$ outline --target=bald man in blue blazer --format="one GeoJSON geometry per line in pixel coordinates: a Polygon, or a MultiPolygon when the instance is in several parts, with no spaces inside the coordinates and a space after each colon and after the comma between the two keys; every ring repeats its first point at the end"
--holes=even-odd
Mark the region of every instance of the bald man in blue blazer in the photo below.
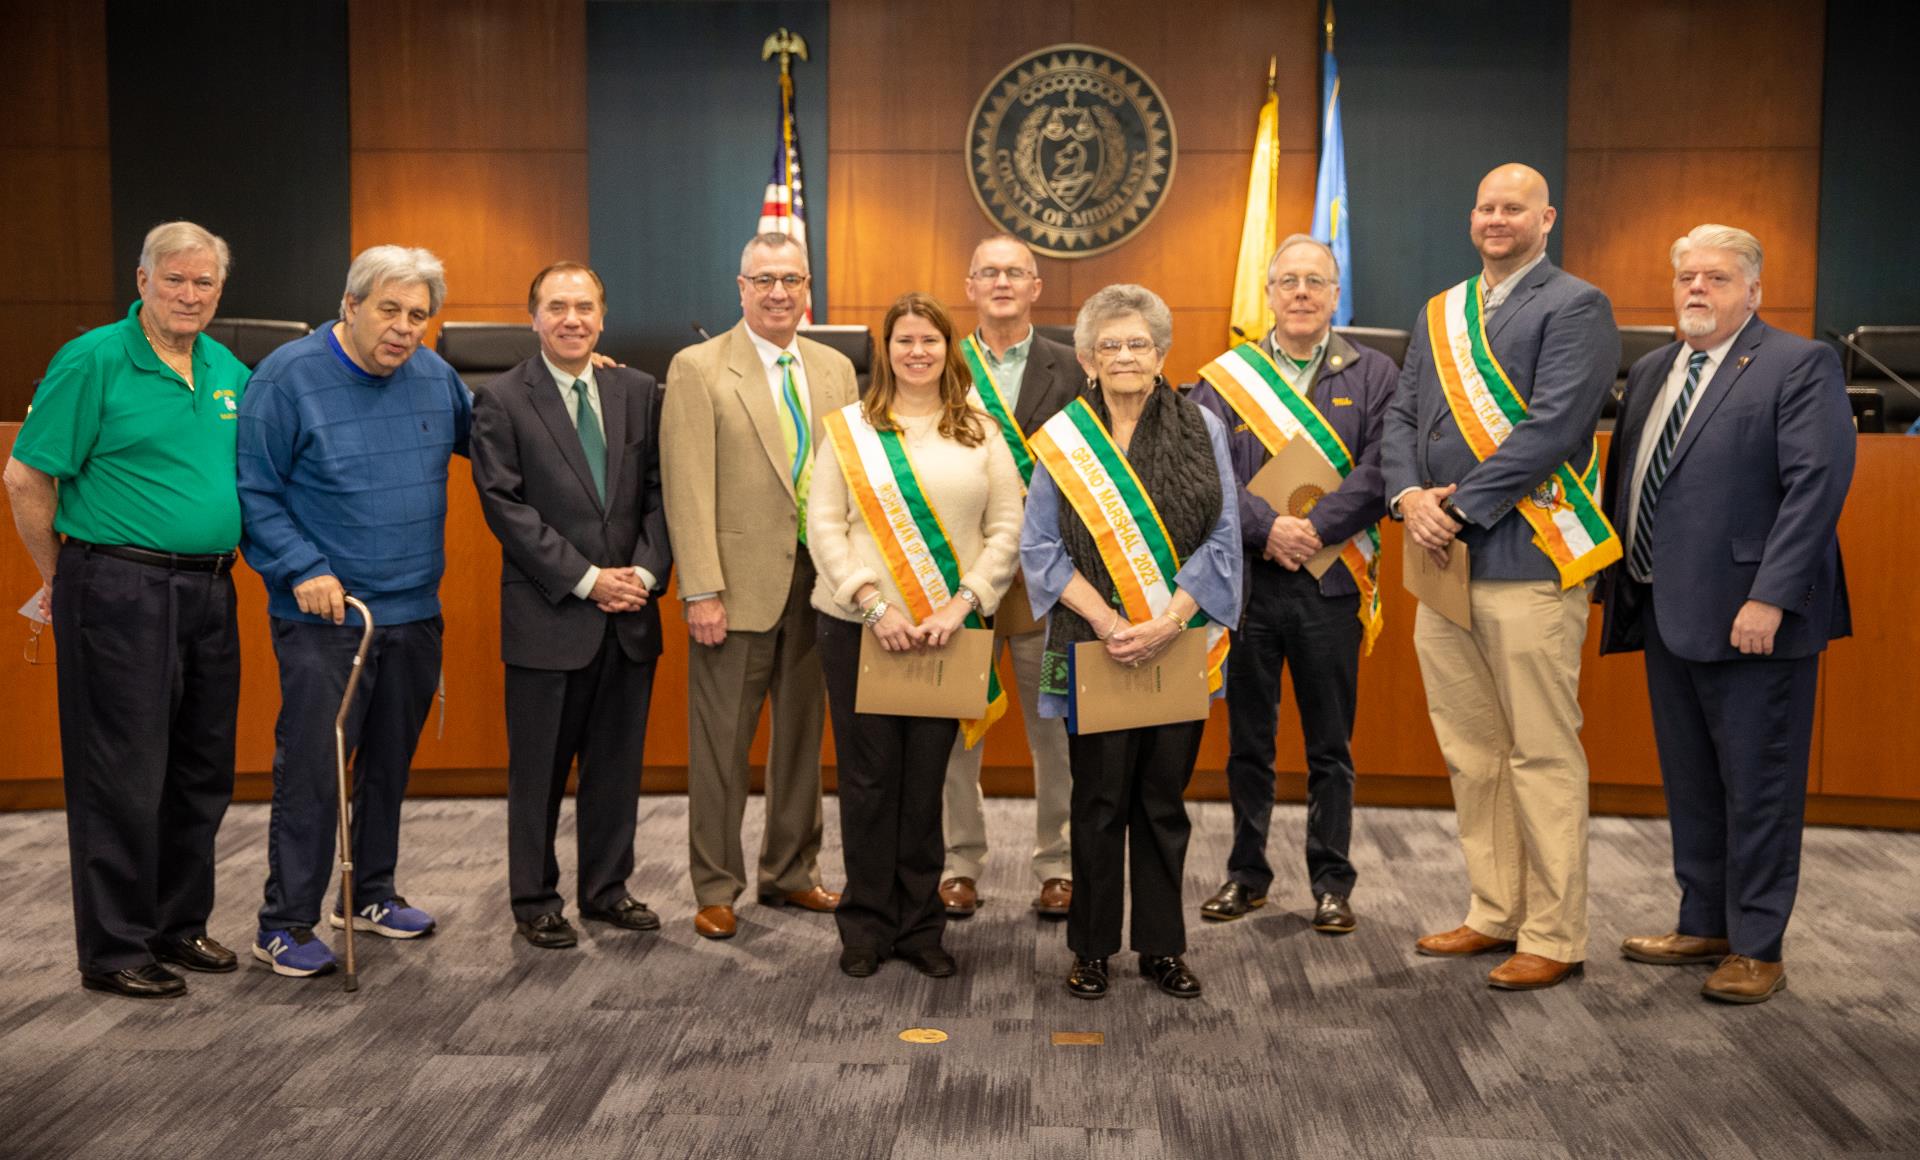
{"type": "Polygon", "coordinates": [[[1796,891],[1819,658],[1829,641],[1852,633],[1836,528],[1853,472],[1856,439],[1839,360],[1831,348],[1772,328],[1759,318],[1761,244],[1746,230],[1703,224],[1673,243],[1675,301],[1681,340],[1641,358],[1630,373],[1606,474],[1604,507],[1624,539],[1625,557],[1606,576],[1601,652],[1643,651],[1680,891],[1679,919],[1671,933],[1626,938],[1626,957],[1657,964],[1718,963],[1702,994],[1724,1002],[1761,1003],[1786,986],[1781,945],[1796,891]]]}

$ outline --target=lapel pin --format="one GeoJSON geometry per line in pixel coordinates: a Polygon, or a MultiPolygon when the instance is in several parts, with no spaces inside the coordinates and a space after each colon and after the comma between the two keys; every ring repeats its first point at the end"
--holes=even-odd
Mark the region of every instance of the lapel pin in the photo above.
{"type": "Polygon", "coordinates": [[[1343,361],[1341,356],[1335,355],[1330,359],[1330,365],[1335,368],[1339,367],[1343,361]]]}
{"type": "Polygon", "coordinates": [[[1743,369],[1751,362],[1751,356],[1746,356],[1742,355],[1737,362],[1737,368],[1743,369]]]}

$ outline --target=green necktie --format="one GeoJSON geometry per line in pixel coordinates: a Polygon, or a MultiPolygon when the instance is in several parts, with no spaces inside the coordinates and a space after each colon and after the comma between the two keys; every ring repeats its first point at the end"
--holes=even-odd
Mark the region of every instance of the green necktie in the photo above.
{"type": "Polygon", "coordinates": [[[779,417],[785,449],[790,456],[790,478],[794,488],[798,517],[798,539],[801,544],[806,544],[807,502],[811,470],[810,423],[799,394],[792,370],[794,356],[783,352],[777,359],[782,371],[782,405],[779,417]]]}
{"type": "Polygon", "coordinates": [[[575,402],[575,419],[579,437],[599,499],[604,507],[606,499],[606,444],[600,422],[589,401],[588,385],[584,379],[576,379],[572,386],[575,402]]]}

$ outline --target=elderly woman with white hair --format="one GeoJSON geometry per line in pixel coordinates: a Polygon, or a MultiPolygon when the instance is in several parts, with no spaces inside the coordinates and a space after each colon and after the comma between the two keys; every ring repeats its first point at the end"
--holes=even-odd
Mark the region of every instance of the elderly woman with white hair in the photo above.
{"type": "Polygon", "coordinates": [[[194,223],[176,220],[156,227],[145,237],[135,277],[140,297],[124,320],[92,330],[62,347],[49,365],[4,470],[16,527],[42,578],[41,615],[54,619],[61,736],[79,968],[85,988],[151,999],[183,994],[186,984],[161,961],[199,971],[231,971],[238,960],[206,932],[214,899],[213,846],[233,786],[239,656],[235,595],[230,573],[242,523],[235,487],[235,406],[247,383],[247,367],[204,332],[220,301],[230,261],[226,242],[194,223]]]}
{"type": "Polygon", "coordinates": [[[1087,389],[1032,438],[1036,458],[1021,545],[1021,560],[1033,613],[1049,617],[1039,706],[1044,717],[1067,717],[1072,780],[1071,821],[1075,891],[1069,908],[1067,938],[1076,959],[1065,985],[1076,998],[1099,999],[1109,990],[1108,957],[1120,949],[1127,861],[1131,865],[1132,949],[1140,956],[1140,971],[1169,995],[1191,999],[1202,987],[1186,963],[1181,881],[1190,826],[1182,798],[1193,770],[1205,721],[1200,720],[1095,733],[1078,733],[1073,715],[1070,661],[1075,645],[1099,640],[1114,661],[1134,666],[1159,656],[1186,630],[1217,632],[1237,620],[1242,581],[1235,487],[1224,429],[1216,417],[1182,398],[1161,375],[1172,340],[1171,313],[1158,296],[1141,286],[1122,284],[1101,289],[1084,303],[1075,326],[1076,354],[1089,379],[1087,389]]]}
{"type": "Polygon", "coordinates": [[[394,938],[412,938],[432,932],[435,920],[401,896],[395,885],[400,813],[412,758],[439,680],[441,661],[439,582],[445,566],[444,533],[449,456],[467,454],[472,397],[450,365],[419,343],[447,294],[443,265],[427,250],[377,245],[358,255],[348,273],[338,322],[274,351],[257,368],[239,412],[239,485],[245,521],[244,554],[265,582],[281,687],[265,893],[253,955],[283,976],[306,977],[333,969],[328,944],[314,936],[333,861],[337,814],[332,726],[362,633],[360,618],[343,603],[348,592],[369,606],[375,629],[345,738],[355,756],[353,818],[354,914],[332,909],[330,923],[394,938]]]}

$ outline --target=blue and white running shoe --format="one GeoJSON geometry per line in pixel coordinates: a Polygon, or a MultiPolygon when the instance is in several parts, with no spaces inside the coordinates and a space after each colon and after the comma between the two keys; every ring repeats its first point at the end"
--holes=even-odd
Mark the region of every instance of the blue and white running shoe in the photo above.
{"type": "Polygon", "coordinates": [[[332,971],[337,963],[328,944],[313,935],[311,928],[298,927],[289,929],[259,930],[252,952],[255,958],[270,965],[275,973],[290,977],[308,977],[332,971]]]}
{"type": "MultiPolygon", "coordinates": [[[[386,900],[365,905],[357,909],[353,920],[355,931],[370,932],[392,939],[409,939],[432,933],[436,927],[436,921],[424,911],[409,906],[403,897],[395,896],[386,900]]],[[[345,918],[337,911],[330,916],[330,923],[336,929],[345,929],[345,918]]]]}

